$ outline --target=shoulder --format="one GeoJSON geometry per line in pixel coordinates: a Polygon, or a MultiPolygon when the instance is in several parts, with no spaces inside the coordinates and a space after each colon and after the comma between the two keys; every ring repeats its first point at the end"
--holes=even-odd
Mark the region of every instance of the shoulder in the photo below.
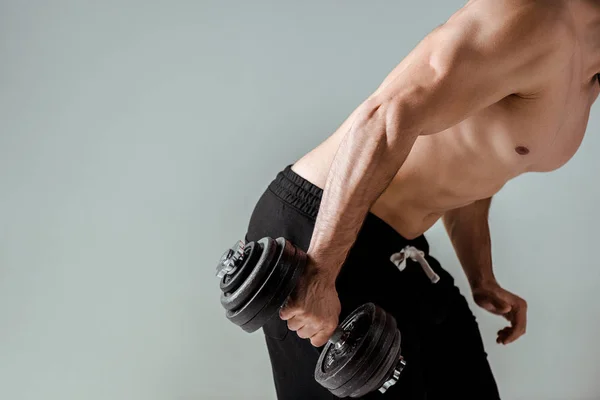
{"type": "Polygon", "coordinates": [[[524,73],[529,79],[534,70],[542,69],[546,72],[561,69],[570,60],[575,48],[576,36],[568,6],[564,1],[552,0],[473,0],[449,18],[444,27],[444,42],[452,44],[454,56],[472,58],[491,68],[514,74],[524,73]]]}
{"type": "Polygon", "coordinates": [[[463,35],[474,35],[470,38],[478,45],[484,47],[497,48],[498,50],[518,44],[521,48],[528,45],[539,46],[543,49],[565,45],[572,44],[575,39],[575,34],[568,6],[565,1],[553,0],[472,0],[448,19],[446,26],[463,35]]]}

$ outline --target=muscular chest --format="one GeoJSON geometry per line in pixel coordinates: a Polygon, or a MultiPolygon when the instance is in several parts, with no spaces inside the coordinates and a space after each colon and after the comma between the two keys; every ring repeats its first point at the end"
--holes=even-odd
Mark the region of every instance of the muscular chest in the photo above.
{"type": "Polygon", "coordinates": [[[482,112],[457,129],[461,134],[469,136],[477,135],[471,141],[479,141],[479,148],[487,150],[489,159],[494,160],[514,176],[530,171],[545,172],[557,169],[567,163],[576,153],[581,144],[586,132],[591,106],[600,91],[596,81],[581,85],[574,85],[570,79],[559,83],[540,96],[524,97],[512,96],[482,112]]]}
{"type": "Polygon", "coordinates": [[[404,166],[399,173],[397,181],[402,183],[411,182],[425,182],[429,183],[419,192],[421,197],[441,199],[439,208],[459,206],[495,194],[509,180],[525,172],[554,170],[565,164],[577,151],[585,134],[591,105],[598,94],[597,82],[595,86],[576,88],[571,85],[558,85],[545,93],[544,98],[526,98],[514,96],[476,114],[444,132],[419,138],[404,166]]]}

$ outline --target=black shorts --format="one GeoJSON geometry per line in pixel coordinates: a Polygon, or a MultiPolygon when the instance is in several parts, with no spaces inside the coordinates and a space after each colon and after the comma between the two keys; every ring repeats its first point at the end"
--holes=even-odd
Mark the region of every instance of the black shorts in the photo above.
{"type": "MultiPolygon", "coordinates": [[[[477,322],[466,300],[455,285],[452,277],[429,253],[429,245],[424,235],[412,240],[405,239],[390,226],[373,214],[369,213],[339,274],[336,284],[342,308],[340,321],[357,307],[366,302],[375,303],[394,316],[402,335],[402,353],[407,363],[399,381],[384,394],[374,392],[362,398],[369,399],[375,398],[411,400],[415,399],[432,400],[451,398],[489,400],[500,399],[498,389],[485,352],[477,322]],[[408,244],[424,252],[427,261],[441,278],[437,285],[432,285],[419,264],[410,260],[402,272],[390,260],[391,255],[400,251],[408,244]],[[443,292],[443,296],[438,299],[432,290],[443,292]]],[[[266,236],[286,238],[306,252],[309,246],[323,190],[294,173],[289,165],[277,175],[260,198],[251,216],[246,237],[247,241],[256,241],[266,236]]],[[[333,395],[314,380],[314,370],[321,350],[287,329],[286,322],[275,316],[263,327],[278,399],[335,399],[333,395]]]]}

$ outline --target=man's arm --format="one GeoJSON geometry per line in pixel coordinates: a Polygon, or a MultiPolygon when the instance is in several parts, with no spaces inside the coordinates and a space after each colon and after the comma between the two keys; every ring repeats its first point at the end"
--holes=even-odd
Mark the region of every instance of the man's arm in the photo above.
{"type": "Polygon", "coordinates": [[[497,342],[505,344],[513,342],[525,333],[527,322],[527,304],[524,299],[502,288],[497,282],[493,272],[490,232],[488,221],[491,198],[487,198],[457,209],[446,212],[443,217],[443,222],[461,265],[469,282],[475,303],[492,313],[504,316],[512,325],[498,331],[497,342]]]}
{"type": "Polygon", "coordinates": [[[495,282],[492,265],[491,243],[488,219],[491,198],[474,202],[470,205],[446,212],[442,219],[446,230],[462,267],[472,288],[495,282]]]}
{"type": "Polygon", "coordinates": [[[572,48],[563,44],[569,33],[557,21],[554,1],[480,0],[468,4],[440,27],[431,32],[391,73],[377,90],[356,110],[334,158],[327,178],[309,249],[307,270],[287,304],[280,312],[280,317],[288,322],[288,327],[303,338],[309,338],[314,346],[320,346],[326,342],[338,323],[340,304],[335,289],[336,279],[367,213],[403,164],[418,136],[438,133],[510,95],[526,94],[532,96],[538,94],[551,74],[562,68],[572,48]]]}
{"type": "Polygon", "coordinates": [[[404,162],[417,136],[437,133],[508,96],[526,91],[532,94],[541,87],[545,77],[554,70],[561,67],[565,57],[565,52],[556,37],[562,35],[561,28],[555,21],[554,9],[546,3],[540,7],[535,1],[526,2],[489,0],[471,3],[454,15],[448,22],[431,33],[410,53],[386,79],[379,89],[360,106],[353,123],[342,140],[328,174],[317,220],[308,253],[322,273],[335,279],[368,211],[391,181],[404,162]]]}

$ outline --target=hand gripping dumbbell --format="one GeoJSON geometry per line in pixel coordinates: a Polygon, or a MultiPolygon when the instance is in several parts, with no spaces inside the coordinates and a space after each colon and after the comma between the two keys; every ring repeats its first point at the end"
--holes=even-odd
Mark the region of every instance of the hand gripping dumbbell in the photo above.
{"type": "MultiPolygon", "coordinates": [[[[316,381],[336,396],[356,398],[377,390],[383,393],[397,382],[406,363],[401,355],[401,336],[394,317],[373,303],[367,303],[357,308],[342,321],[322,350],[314,372],[316,381]]],[[[307,260],[307,254],[286,239],[266,237],[255,242],[239,241],[224,253],[217,266],[217,275],[220,279],[221,296],[220,301],[226,312],[226,317],[247,332],[255,332],[277,314],[294,289],[305,268],[307,260]]]]}

